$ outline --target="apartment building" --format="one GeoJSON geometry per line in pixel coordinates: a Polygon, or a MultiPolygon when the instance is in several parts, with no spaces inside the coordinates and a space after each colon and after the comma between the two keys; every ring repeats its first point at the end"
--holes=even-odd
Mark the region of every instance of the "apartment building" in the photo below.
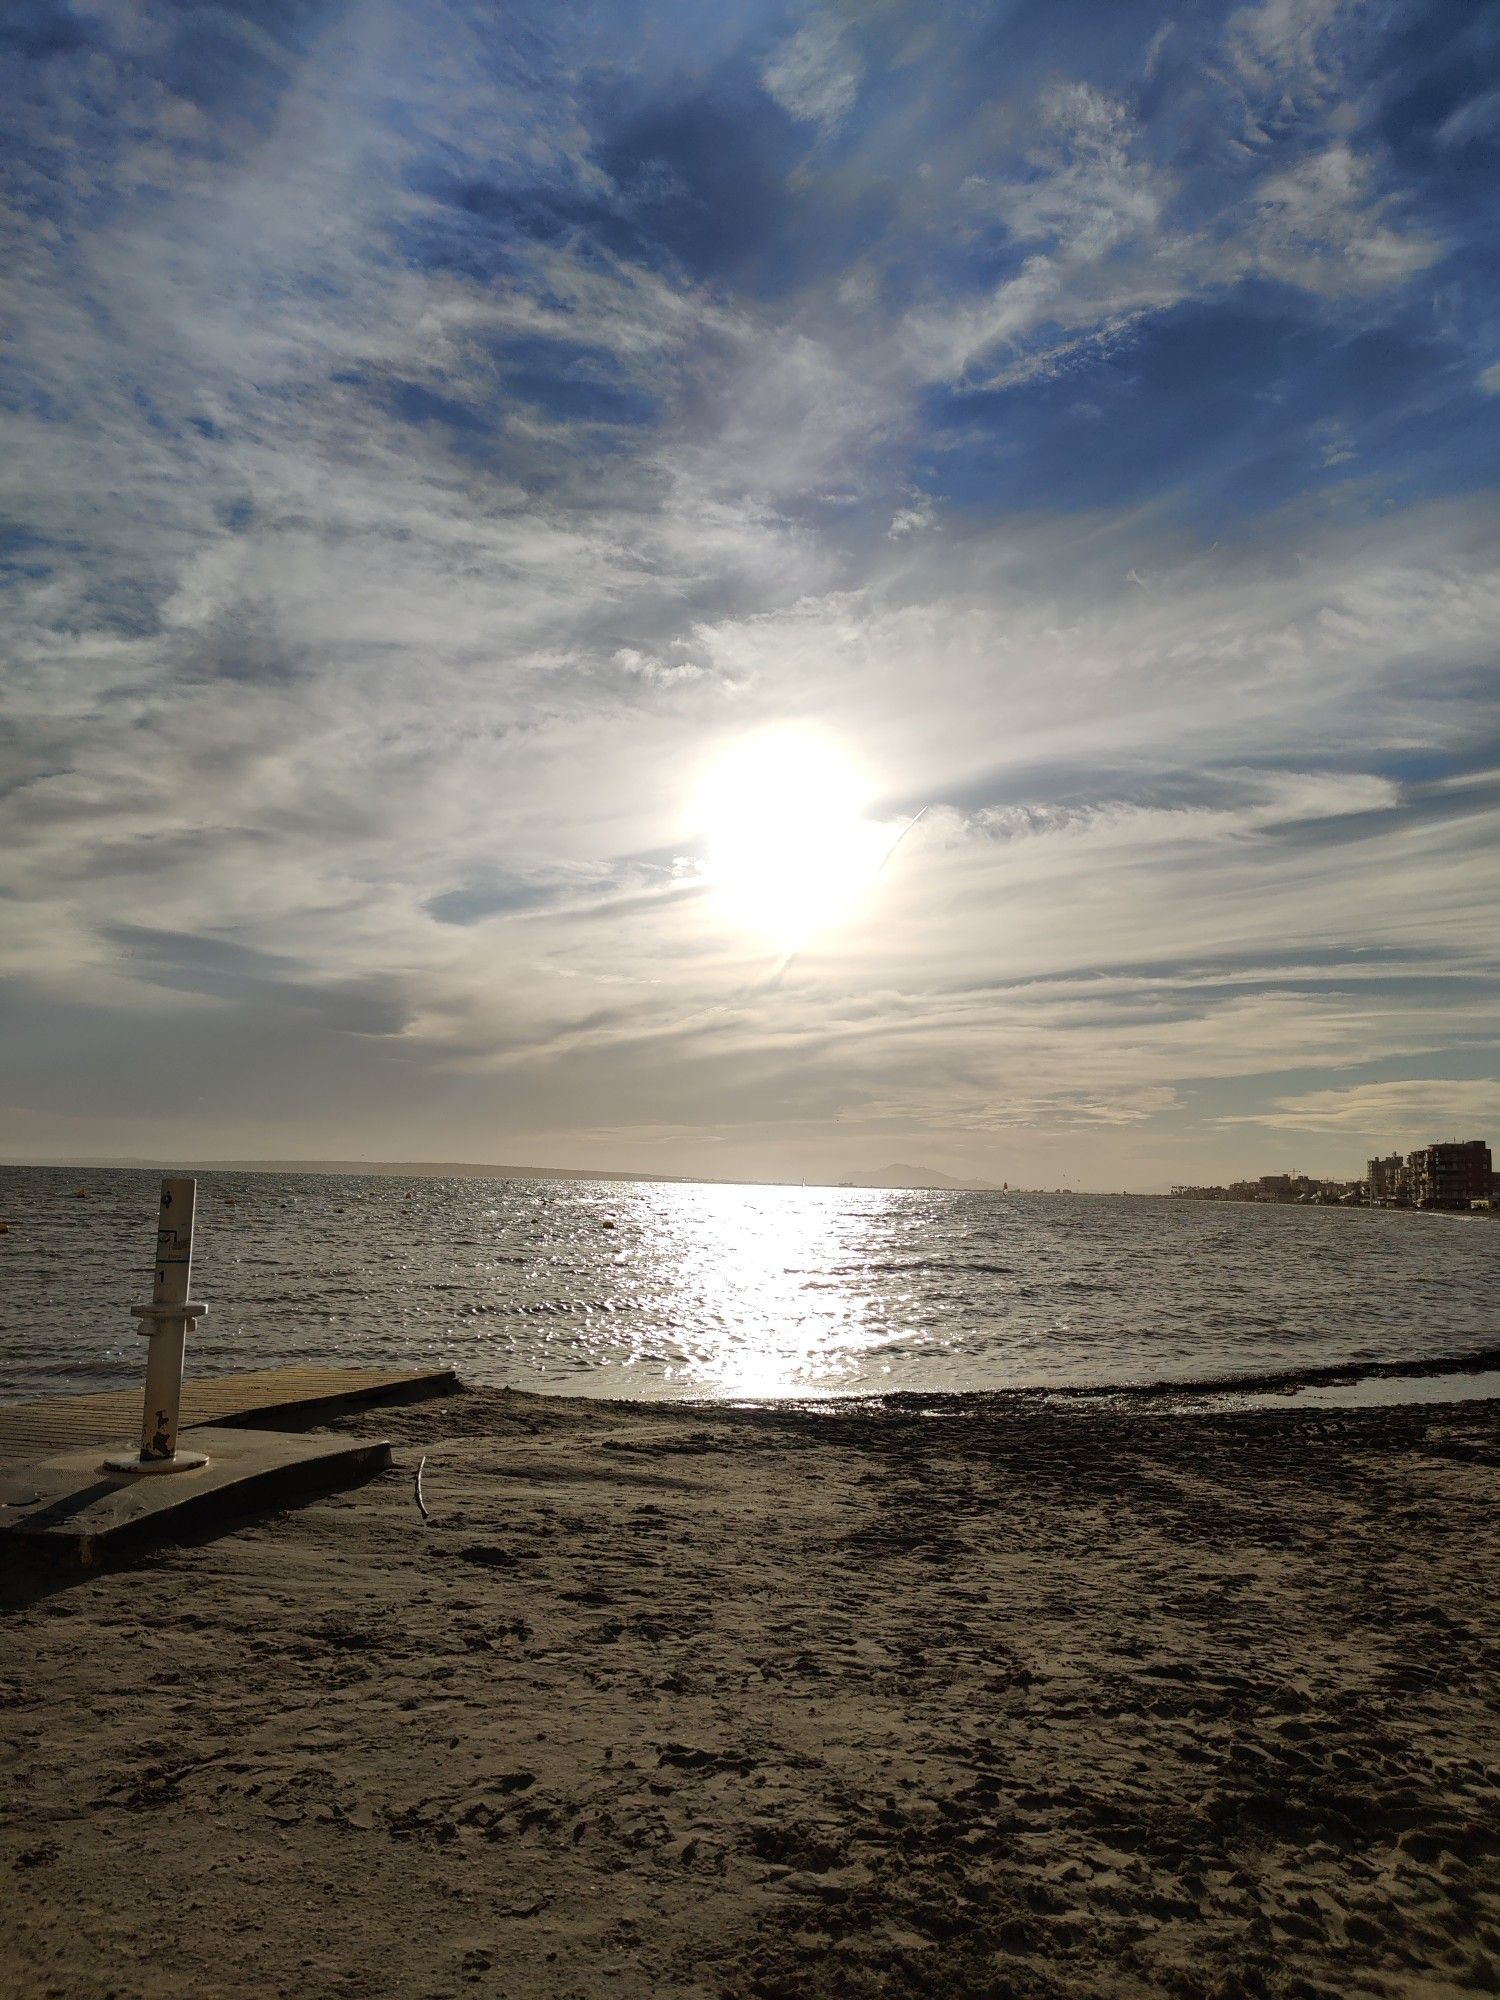
{"type": "Polygon", "coordinates": [[[1481,1140],[1433,1144],[1413,1152],[1407,1157],[1406,1174],[1408,1197],[1413,1206],[1428,1209],[1468,1210],[1477,1203],[1487,1203],[1491,1197],[1493,1171],[1490,1147],[1481,1140]]]}

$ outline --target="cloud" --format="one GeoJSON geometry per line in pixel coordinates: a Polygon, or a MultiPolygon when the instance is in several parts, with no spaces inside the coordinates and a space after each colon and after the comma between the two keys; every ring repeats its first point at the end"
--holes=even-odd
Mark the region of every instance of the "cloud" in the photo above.
{"type": "Polygon", "coordinates": [[[839,22],[824,14],[808,22],[777,49],[762,71],[762,81],[768,94],[793,117],[818,125],[825,131],[834,131],[856,104],[861,71],[847,51],[839,22]]]}
{"type": "Polygon", "coordinates": [[[1383,1147],[1404,1152],[1449,1136],[1472,1136],[1476,1128],[1492,1128],[1500,1119],[1500,1082],[1470,1077],[1436,1077],[1357,1083],[1278,1098],[1268,1110],[1225,1122],[1257,1124],[1311,1133],[1330,1133],[1376,1139],[1383,1147]]]}
{"type": "Polygon", "coordinates": [[[936,524],[937,510],[930,496],[920,495],[915,497],[911,505],[897,510],[887,531],[887,538],[893,540],[930,529],[936,524]]]}
{"type": "Polygon", "coordinates": [[[636,678],[659,687],[670,687],[703,679],[705,669],[690,659],[684,658],[669,661],[645,654],[634,648],[622,647],[613,654],[613,663],[623,675],[636,678]]]}
{"type": "Polygon", "coordinates": [[[1403,282],[1436,260],[1440,246],[1420,232],[1391,227],[1386,219],[1391,205],[1374,194],[1374,165],[1345,143],[1335,143],[1281,173],[1266,176],[1255,190],[1254,225],[1247,240],[1248,263],[1266,276],[1327,296],[1383,289],[1403,282]]]}
{"type": "Polygon", "coordinates": [[[1500,133],[1500,88],[1493,88],[1469,99],[1448,115],[1438,128],[1436,136],[1439,144],[1446,147],[1461,147],[1491,139],[1500,133]]]}
{"type": "Polygon", "coordinates": [[[1441,246],[1430,234],[1401,222],[1393,197],[1380,192],[1375,162],[1341,139],[1268,173],[1258,160],[1228,181],[1214,212],[1200,214],[1181,198],[1182,178],[1146,156],[1142,134],[1123,104],[1080,84],[1044,94],[1040,107],[1041,138],[1028,154],[1024,176],[966,183],[970,209],[996,216],[1016,243],[1042,245],[984,299],[953,314],[915,316],[910,335],[915,365],[953,380],[982,368],[986,382],[998,387],[1057,372],[1088,351],[1106,351],[1146,320],[1190,301],[1224,295],[1251,281],[1269,280],[1329,301],[1400,287],[1439,258],[1441,246]]]}
{"type": "Polygon", "coordinates": [[[1093,87],[1077,83],[1053,85],[1044,95],[1040,106],[1042,137],[1027,153],[1028,178],[993,183],[993,201],[1001,218],[1016,241],[1051,243],[1080,261],[1093,261],[1133,238],[1155,233],[1173,193],[1170,181],[1138,154],[1138,134],[1122,104],[1093,87]]]}
{"type": "Polygon", "coordinates": [[[1225,37],[1226,53],[1244,84],[1248,100],[1268,103],[1290,96],[1287,112],[1325,98],[1338,81],[1338,43],[1341,36],[1357,29],[1364,0],[1261,0],[1261,4],[1242,7],[1230,16],[1225,37]]]}

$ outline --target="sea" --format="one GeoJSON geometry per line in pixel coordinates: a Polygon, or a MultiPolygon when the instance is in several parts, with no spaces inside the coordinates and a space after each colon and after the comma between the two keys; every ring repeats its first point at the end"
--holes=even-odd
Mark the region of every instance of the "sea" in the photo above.
{"type": "MultiPolygon", "coordinates": [[[[218,1172],[199,1175],[193,1292],[209,1309],[190,1338],[189,1368],[206,1373],[290,1364],[452,1366],[474,1383],[610,1397],[732,1399],[1114,1387],[1441,1361],[1500,1341],[1500,1220],[1480,1216],[1206,1203],[1163,1197],[218,1172]]],[[[149,1298],[160,1177],[147,1171],[0,1168],[0,1400],[131,1385],[141,1380],[143,1347],[128,1308],[149,1298]]]]}

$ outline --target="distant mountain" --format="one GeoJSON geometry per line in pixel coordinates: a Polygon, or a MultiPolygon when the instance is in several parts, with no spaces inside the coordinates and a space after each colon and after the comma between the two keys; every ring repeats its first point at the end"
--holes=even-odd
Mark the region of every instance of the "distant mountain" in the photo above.
{"type": "Polygon", "coordinates": [[[851,1177],[856,1186],[892,1188],[981,1189],[992,1188],[995,1184],[981,1180],[967,1180],[954,1177],[930,1168],[904,1163],[894,1163],[881,1169],[851,1177]]]}

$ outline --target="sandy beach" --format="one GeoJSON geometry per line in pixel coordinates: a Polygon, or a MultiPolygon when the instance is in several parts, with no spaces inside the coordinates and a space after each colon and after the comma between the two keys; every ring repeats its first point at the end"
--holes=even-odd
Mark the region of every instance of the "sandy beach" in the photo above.
{"type": "Polygon", "coordinates": [[[1065,1407],[1006,1397],[778,1410],[609,1404],[476,1390],[424,1405],[350,1415],[337,1427],[392,1436],[396,1466],[361,1488],[83,1576],[6,1573],[0,1990],[9,1996],[320,1995],[716,1995],[1439,1996],[1500,1988],[1500,1721],[1497,1717],[1500,1405],[1186,1417],[1139,1405],[1065,1407]],[[412,1478],[423,1454],[426,1521],[412,1478]]]}

